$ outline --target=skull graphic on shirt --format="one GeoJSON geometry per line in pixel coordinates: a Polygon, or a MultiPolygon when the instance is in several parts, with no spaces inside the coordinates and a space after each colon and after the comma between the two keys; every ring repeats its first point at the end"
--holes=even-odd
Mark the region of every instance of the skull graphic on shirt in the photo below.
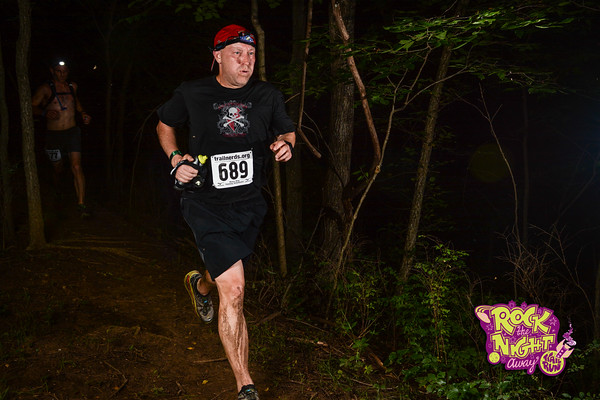
{"type": "Polygon", "coordinates": [[[252,107],[250,103],[244,104],[233,101],[214,105],[215,110],[219,111],[218,129],[220,134],[227,137],[243,136],[247,135],[250,124],[247,117],[247,109],[252,107]]]}

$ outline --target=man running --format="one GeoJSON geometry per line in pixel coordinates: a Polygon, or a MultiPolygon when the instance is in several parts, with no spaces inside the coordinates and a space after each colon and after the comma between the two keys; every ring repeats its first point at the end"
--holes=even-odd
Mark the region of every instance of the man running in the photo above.
{"type": "Polygon", "coordinates": [[[74,179],[74,183],[78,204],[78,210],[83,218],[91,215],[85,203],[85,179],[81,164],[81,130],[77,125],[75,117],[76,111],[80,113],[84,124],[90,124],[91,116],[85,112],[77,96],[77,83],[68,81],[69,67],[64,59],[57,59],[52,62],[50,67],[51,79],[37,88],[32,98],[33,115],[46,117],[45,150],[54,168],[55,185],[58,185],[58,178],[64,167],[64,157],[68,156],[74,179]]]}
{"type": "Polygon", "coordinates": [[[160,143],[173,168],[172,172],[179,185],[189,185],[183,192],[181,202],[182,214],[195,235],[196,243],[206,268],[204,275],[195,270],[188,273],[184,281],[197,315],[205,322],[211,322],[214,314],[210,291],[216,283],[220,301],[218,320],[219,335],[237,382],[238,400],[258,400],[259,396],[248,369],[248,332],[243,310],[245,280],[244,265],[251,253],[267,208],[260,188],[266,183],[265,168],[273,151],[276,161],[287,161],[291,159],[296,137],[294,124],[286,113],[283,95],[270,84],[251,78],[254,69],[256,44],[254,35],[241,26],[229,25],[220,30],[214,38],[213,56],[220,69],[217,76],[182,83],[175,91],[173,97],[158,109],[159,120],[157,131],[160,143]],[[189,126],[188,150],[181,152],[176,140],[175,127],[189,126]]]}

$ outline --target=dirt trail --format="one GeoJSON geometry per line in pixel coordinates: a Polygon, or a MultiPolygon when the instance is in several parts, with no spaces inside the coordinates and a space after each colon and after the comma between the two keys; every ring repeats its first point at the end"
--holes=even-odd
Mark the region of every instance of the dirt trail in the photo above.
{"type": "MultiPolygon", "coordinates": [[[[98,207],[91,219],[81,220],[72,208],[63,210],[58,216],[49,217],[49,234],[51,245],[47,250],[31,254],[14,247],[0,257],[0,335],[1,340],[0,393],[8,389],[8,398],[25,399],[215,399],[232,400],[236,398],[235,382],[221,346],[215,321],[209,325],[202,324],[194,314],[182,279],[195,261],[164,241],[146,235],[111,212],[98,207]]],[[[261,393],[261,399],[297,399],[342,398],[342,396],[322,397],[290,376],[289,366],[273,365],[267,360],[257,361],[251,360],[251,372],[261,393]]],[[[265,316],[257,312],[246,311],[250,326],[265,316]]],[[[289,353],[281,355],[282,363],[295,361],[296,351],[290,347],[289,353]]],[[[251,352],[255,349],[251,332],[251,352]]]]}

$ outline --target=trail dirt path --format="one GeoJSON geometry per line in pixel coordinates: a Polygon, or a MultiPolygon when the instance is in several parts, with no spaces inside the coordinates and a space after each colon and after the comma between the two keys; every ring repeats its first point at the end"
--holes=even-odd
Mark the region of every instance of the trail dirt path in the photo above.
{"type": "MultiPolygon", "coordinates": [[[[235,382],[220,342],[215,321],[207,326],[197,319],[183,284],[183,276],[196,265],[189,252],[182,252],[172,243],[152,237],[108,210],[97,207],[92,219],[82,220],[67,206],[62,214],[49,221],[49,249],[33,253],[14,247],[0,254],[0,348],[1,352],[0,379],[0,398],[17,399],[177,399],[232,400],[236,398],[235,382]]],[[[282,334],[274,319],[261,323],[271,313],[254,303],[245,309],[251,336],[251,372],[263,399],[341,399],[346,397],[310,387],[304,380],[310,373],[306,363],[314,346],[312,336],[290,343],[280,338],[299,334],[282,334]]]]}

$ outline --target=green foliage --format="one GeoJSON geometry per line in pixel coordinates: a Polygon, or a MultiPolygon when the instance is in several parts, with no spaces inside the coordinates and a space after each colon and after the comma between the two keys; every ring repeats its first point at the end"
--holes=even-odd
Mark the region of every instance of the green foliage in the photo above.
{"type": "Polygon", "coordinates": [[[315,332],[309,332],[300,339],[290,338],[287,332],[281,330],[277,325],[263,324],[258,325],[249,325],[249,333],[252,338],[252,350],[249,355],[252,362],[257,362],[279,370],[286,373],[286,378],[301,382],[305,379],[304,372],[301,368],[297,368],[300,363],[298,358],[308,358],[314,348],[314,344],[310,340],[315,336],[315,332]]]}
{"type": "Polygon", "coordinates": [[[600,345],[595,341],[569,356],[567,367],[560,379],[548,379],[540,372],[530,375],[523,371],[506,371],[502,365],[491,365],[487,363],[483,346],[484,334],[474,321],[469,281],[465,272],[466,252],[454,250],[446,245],[421,238],[417,259],[413,273],[403,287],[401,293],[390,299],[390,306],[394,313],[397,333],[402,339],[397,348],[390,352],[387,361],[388,367],[393,370],[399,369],[398,374],[405,384],[417,387],[433,396],[455,400],[482,399],[553,399],[559,397],[569,399],[596,399],[597,394],[590,394],[584,389],[589,388],[589,377],[593,372],[600,345]]]}
{"type": "Polygon", "coordinates": [[[540,4],[536,2],[515,3],[511,2],[497,2],[473,6],[480,9],[469,10],[462,16],[440,16],[425,18],[421,15],[408,14],[396,16],[393,24],[385,27],[379,32],[352,44],[353,53],[358,55],[357,59],[369,85],[368,90],[370,101],[374,104],[388,105],[394,92],[394,87],[400,83],[395,93],[401,99],[428,89],[433,77],[423,67],[436,62],[436,51],[446,46],[452,48],[451,74],[476,76],[480,80],[492,78],[509,87],[525,86],[533,93],[553,93],[558,90],[550,63],[543,65],[538,62],[547,53],[544,41],[551,40],[551,33],[574,22],[574,16],[570,15],[567,5],[540,4]]]}
{"type": "Polygon", "coordinates": [[[383,284],[382,280],[383,274],[377,272],[380,267],[379,262],[363,257],[359,259],[357,254],[357,259],[348,267],[342,281],[338,286],[336,312],[336,321],[343,331],[351,337],[358,338],[352,347],[359,351],[367,346],[368,338],[378,334],[376,322],[383,313],[383,284]]]}
{"type": "Polygon", "coordinates": [[[5,380],[3,379],[1,380],[0,381],[0,400],[6,400],[10,398],[9,396],[10,394],[10,389],[6,384],[5,380]]]}
{"type": "Polygon", "coordinates": [[[370,376],[373,372],[373,366],[365,362],[364,355],[363,357],[364,351],[368,346],[368,339],[363,337],[354,341],[351,346],[353,353],[348,357],[343,357],[340,359],[339,366],[341,368],[338,373],[342,374],[342,370],[349,370],[359,375],[364,376],[370,376]]]}
{"type": "Polygon", "coordinates": [[[166,395],[166,392],[164,388],[163,387],[159,387],[153,386],[151,390],[152,394],[156,396],[161,396],[166,395]]]}
{"type": "MultiPolygon", "coordinates": [[[[227,0],[162,0],[149,2],[148,0],[131,0],[128,7],[141,6],[145,6],[152,7],[162,3],[163,5],[174,8],[175,13],[186,12],[193,14],[196,22],[202,22],[213,19],[219,19],[221,10],[225,7],[227,0]]],[[[265,0],[267,4],[271,9],[277,7],[281,4],[281,0],[265,0]]],[[[248,4],[248,10],[251,8],[248,4]]]]}
{"type": "Polygon", "coordinates": [[[183,10],[192,11],[196,21],[200,22],[211,19],[218,18],[219,16],[219,12],[224,6],[227,0],[187,0],[183,2],[179,2],[176,6],[175,12],[179,12],[183,10]]]}
{"type": "Polygon", "coordinates": [[[139,0],[133,0],[129,2],[129,8],[137,7],[143,9],[141,13],[130,18],[130,23],[140,19],[151,9],[159,5],[161,5],[173,8],[175,13],[186,12],[193,14],[196,22],[202,22],[208,20],[217,18],[220,16],[219,12],[224,6],[227,0],[161,0],[157,1],[139,0]]]}
{"type": "Polygon", "coordinates": [[[587,392],[588,393],[580,392],[578,394],[571,396],[570,394],[566,393],[562,393],[562,398],[566,399],[577,400],[589,400],[600,399],[600,394],[587,392]]]}
{"type": "Polygon", "coordinates": [[[321,373],[330,377],[337,389],[346,391],[355,385],[348,385],[354,381],[359,380],[370,383],[363,394],[352,392],[358,399],[371,399],[388,398],[379,394],[385,392],[386,380],[381,377],[369,357],[373,344],[378,342],[379,335],[384,334],[388,324],[387,316],[389,311],[386,293],[394,286],[390,280],[390,274],[394,272],[383,266],[379,260],[368,257],[358,251],[354,251],[352,262],[346,265],[346,269],[341,278],[335,294],[334,307],[336,327],[342,335],[349,343],[345,346],[348,350],[337,356],[324,361],[320,365],[321,373]]]}
{"type": "Polygon", "coordinates": [[[431,385],[427,387],[428,393],[435,394],[441,397],[452,400],[488,399],[492,400],[533,399],[544,399],[549,398],[547,391],[537,385],[535,378],[530,377],[524,372],[511,371],[509,374],[505,374],[499,381],[491,381],[487,379],[461,380],[462,381],[448,382],[443,381],[436,385],[431,385]]]}
{"type": "Polygon", "coordinates": [[[368,171],[366,166],[362,165],[361,165],[357,171],[353,172],[352,173],[353,178],[354,177],[357,182],[366,181],[368,180],[369,176],[369,171],[368,171]]]}
{"type": "MultiPolygon", "coordinates": [[[[400,361],[406,357],[429,360],[426,362],[436,369],[439,362],[448,362],[448,353],[446,347],[450,337],[461,337],[463,333],[462,327],[456,324],[455,314],[460,310],[458,302],[465,295],[460,293],[465,281],[464,271],[465,267],[464,259],[467,255],[465,252],[454,250],[446,245],[440,243],[426,244],[422,247],[425,259],[416,263],[414,267],[414,272],[405,286],[401,295],[395,296],[392,300],[392,306],[397,314],[395,319],[405,339],[410,352],[403,350],[398,353],[394,354],[391,361],[400,361]]],[[[454,352],[454,356],[461,354],[454,352]]]]}
{"type": "MultiPolygon", "coordinates": [[[[390,370],[402,367],[400,389],[416,383],[421,388],[433,387],[442,380],[464,380],[477,365],[477,354],[473,346],[465,346],[465,340],[455,338],[465,338],[465,330],[456,314],[463,311],[458,305],[462,299],[460,294],[465,288],[464,261],[466,253],[452,249],[439,243],[429,243],[423,254],[425,259],[417,265],[409,283],[405,286],[402,294],[393,296],[397,283],[397,271],[390,266],[385,266],[379,261],[355,253],[352,263],[348,265],[336,294],[336,324],[344,335],[350,339],[350,350],[336,360],[332,360],[321,366],[324,373],[329,374],[342,388],[345,381],[357,380],[378,382],[381,388],[386,386],[368,356],[374,343],[380,343],[380,338],[384,333],[389,336],[389,321],[395,321],[395,328],[402,339],[401,347],[390,352],[387,364],[390,370]]],[[[366,398],[374,398],[371,390],[366,398]]]]}
{"type": "Polygon", "coordinates": [[[272,354],[276,354],[280,356],[285,353],[285,349],[286,345],[285,340],[285,336],[274,326],[261,325],[257,326],[249,326],[253,340],[253,346],[254,350],[251,355],[254,361],[265,362],[270,358],[272,354]]]}
{"type": "MultiPolygon", "coordinates": [[[[408,399],[425,397],[462,400],[479,399],[595,399],[589,378],[594,369],[595,355],[599,348],[597,343],[578,348],[568,360],[567,368],[560,377],[550,378],[538,371],[531,376],[524,371],[506,371],[502,365],[488,364],[484,347],[485,335],[473,313],[473,304],[494,304],[507,299],[488,298],[487,294],[471,292],[474,287],[466,271],[467,253],[430,238],[420,237],[414,270],[400,292],[396,292],[398,281],[397,270],[392,262],[387,263],[364,254],[364,250],[355,251],[343,274],[334,301],[336,326],[346,343],[320,361],[317,369],[340,394],[352,391],[351,395],[360,399],[408,399]],[[385,374],[378,370],[369,355],[374,353],[380,356],[385,355],[385,374]],[[358,380],[366,384],[363,392],[351,383],[358,380]]],[[[252,327],[255,361],[278,363],[283,353],[289,358],[281,365],[297,365],[286,334],[263,325],[252,327]]],[[[320,352],[309,353],[314,347],[311,343],[316,331],[306,335],[310,340],[299,344],[302,354],[318,357],[320,352]]],[[[293,379],[306,379],[291,367],[287,374],[293,379]]],[[[328,268],[328,264],[321,264],[319,268],[328,268]]]]}

